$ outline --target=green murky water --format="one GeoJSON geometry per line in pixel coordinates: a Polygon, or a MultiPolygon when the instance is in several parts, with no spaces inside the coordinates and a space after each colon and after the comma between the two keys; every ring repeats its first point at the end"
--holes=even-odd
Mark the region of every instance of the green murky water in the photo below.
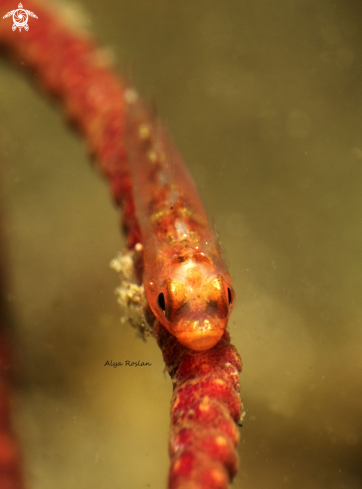
{"type": "MultiPolygon", "coordinates": [[[[233,487],[246,489],[267,488],[354,489],[361,487],[362,325],[361,277],[362,267],[362,8],[357,1],[263,0],[248,2],[202,0],[198,2],[83,0],[78,3],[80,18],[115,55],[120,72],[128,74],[144,97],[157,100],[159,110],[195,178],[226,251],[237,295],[237,305],[230,322],[230,331],[243,359],[242,394],[247,414],[241,433],[240,470],[233,487]]],[[[145,345],[130,327],[119,322],[120,313],[112,292],[119,281],[107,264],[123,246],[106,186],[90,166],[81,141],[63,122],[58,110],[35,90],[25,78],[2,61],[0,68],[0,111],[4,217],[10,276],[8,292],[14,315],[18,348],[19,383],[16,420],[23,441],[29,489],[72,489],[164,487],[168,467],[167,444],[171,385],[164,373],[160,352],[152,339],[145,345]],[[151,368],[115,369],[102,366],[108,360],[152,361],[151,368]]]]}

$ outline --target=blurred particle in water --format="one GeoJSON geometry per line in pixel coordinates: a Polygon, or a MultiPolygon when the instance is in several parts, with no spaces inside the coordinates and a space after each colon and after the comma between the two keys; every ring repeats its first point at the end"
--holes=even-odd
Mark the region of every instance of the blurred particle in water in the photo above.
{"type": "Polygon", "coordinates": [[[245,236],[248,232],[248,230],[244,220],[240,212],[233,212],[227,219],[227,229],[230,234],[234,236],[240,236],[238,237],[245,236]]]}
{"type": "MultiPolygon", "coordinates": [[[[236,314],[236,319],[238,323],[238,312],[245,322],[246,317],[248,327],[240,332],[236,330],[234,335],[242,334],[244,345],[248,345],[243,354],[244,360],[250,370],[248,374],[248,383],[253,386],[253,395],[262,400],[271,412],[280,416],[289,417],[296,415],[303,405],[303,396],[299,390],[301,385],[309,385],[315,382],[311,376],[309,367],[314,366],[316,359],[313,341],[308,331],[308,326],[303,317],[283,302],[269,296],[262,290],[258,288],[259,294],[253,299],[250,295],[247,302],[242,303],[236,314]]],[[[252,419],[248,415],[248,420],[252,419]]]]}
{"type": "Polygon", "coordinates": [[[354,59],[354,55],[352,51],[348,49],[338,49],[336,52],[336,67],[342,70],[350,68],[352,66],[354,59]]]}
{"type": "Polygon", "coordinates": [[[304,138],[310,133],[311,129],[311,122],[310,118],[307,113],[301,110],[297,109],[290,113],[287,119],[287,131],[291,137],[299,139],[304,138]]]}
{"type": "Polygon", "coordinates": [[[283,117],[280,112],[273,108],[263,108],[259,114],[260,128],[260,136],[265,142],[272,141],[276,141],[279,139],[284,137],[284,122],[283,117]]]}
{"type": "Polygon", "coordinates": [[[312,186],[313,188],[313,180],[311,177],[307,176],[299,179],[298,185],[300,189],[305,190],[310,189],[312,186]]]}
{"type": "Polygon", "coordinates": [[[362,159],[362,149],[357,147],[356,147],[352,149],[351,152],[352,155],[355,159],[360,160],[362,159]]]}
{"type": "Polygon", "coordinates": [[[322,30],[322,36],[326,43],[331,45],[335,45],[339,43],[340,41],[341,36],[339,27],[335,25],[329,25],[329,26],[322,30]]]}
{"type": "Polygon", "coordinates": [[[91,16],[90,16],[88,11],[82,4],[78,3],[70,3],[62,1],[58,3],[57,8],[61,11],[61,15],[67,25],[73,27],[79,31],[88,32],[92,24],[91,16]]]}
{"type": "Polygon", "coordinates": [[[330,63],[333,59],[333,53],[330,51],[325,51],[321,53],[321,57],[322,61],[326,63],[330,63]]]}
{"type": "Polygon", "coordinates": [[[349,445],[353,446],[358,444],[359,440],[359,438],[357,434],[353,433],[346,435],[346,443],[349,445]]]}
{"type": "Polygon", "coordinates": [[[222,47],[228,44],[231,40],[232,24],[229,17],[225,13],[215,12],[210,12],[205,15],[200,24],[200,33],[203,40],[209,47],[222,47]]]}

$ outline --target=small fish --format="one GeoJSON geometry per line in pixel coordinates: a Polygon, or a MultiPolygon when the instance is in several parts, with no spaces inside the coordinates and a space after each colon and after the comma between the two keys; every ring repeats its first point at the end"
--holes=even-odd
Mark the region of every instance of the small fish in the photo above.
{"type": "Polygon", "coordinates": [[[235,302],[235,295],[229,273],[222,258],[218,239],[210,227],[207,216],[194,183],[186,167],[166,131],[157,118],[154,118],[133,89],[126,89],[125,94],[126,107],[125,124],[125,140],[131,177],[134,203],[142,237],[144,265],[143,282],[149,304],[154,314],[161,324],[185,346],[195,350],[206,350],[218,343],[227,327],[229,317],[235,302]]]}

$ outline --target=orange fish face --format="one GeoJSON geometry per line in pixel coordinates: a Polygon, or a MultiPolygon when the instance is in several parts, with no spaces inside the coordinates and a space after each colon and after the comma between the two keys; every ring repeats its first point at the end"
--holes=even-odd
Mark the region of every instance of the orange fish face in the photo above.
{"type": "Polygon", "coordinates": [[[213,264],[204,256],[190,256],[179,257],[170,263],[167,276],[161,284],[156,301],[149,302],[158,320],[184,345],[195,350],[206,350],[217,344],[227,327],[228,319],[234,303],[234,293],[230,285],[221,274],[216,274],[213,264]]]}

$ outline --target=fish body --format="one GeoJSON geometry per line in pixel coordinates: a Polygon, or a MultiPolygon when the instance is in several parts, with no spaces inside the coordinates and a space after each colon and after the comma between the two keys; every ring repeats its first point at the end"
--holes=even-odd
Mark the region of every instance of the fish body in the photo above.
{"type": "Polygon", "coordinates": [[[142,237],[144,266],[143,281],[149,304],[156,318],[184,345],[195,350],[205,350],[214,346],[221,338],[227,326],[229,316],[234,305],[235,297],[229,273],[223,261],[217,237],[210,227],[208,219],[195,185],[187,168],[172,142],[164,126],[150,112],[140,100],[134,90],[128,89],[125,93],[127,104],[125,123],[125,143],[132,184],[133,199],[142,237]]]}

